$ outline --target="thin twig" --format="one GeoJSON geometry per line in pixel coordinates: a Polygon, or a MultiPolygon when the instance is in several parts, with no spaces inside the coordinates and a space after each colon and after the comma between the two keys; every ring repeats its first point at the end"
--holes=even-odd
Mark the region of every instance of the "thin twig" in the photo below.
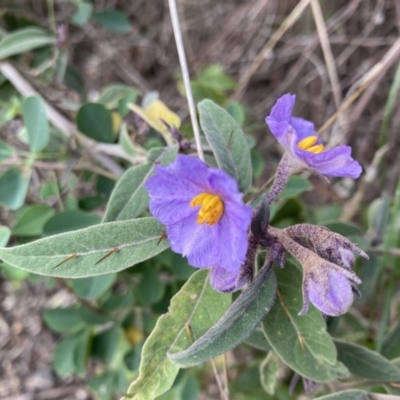
{"type": "Polygon", "coordinates": [[[190,78],[186,59],[181,30],[180,28],[178,14],[175,0],[169,0],[169,5],[172,24],[181,68],[185,89],[194,135],[196,143],[197,151],[200,159],[204,161],[204,156],[201,144],[200,132],[199,129],[194,101],[190,83],[190,78]]]}
{"type": "Polygon", "coordinates": [[[229,398],[227,394],[224,390],[223,386],[218,373],[214,359],[211,359],[211,364],[212,366],[215,379],[221,394],[221,397],[225,400],[229,400],[229,398]]]}
{"type": "Polygon", "coordinates": [[[381,255],[387,254],[394,257],[400,257],[400,249],[396,248],[391,248],[387,249],[383,248],[371,248],[366,251],[371,252],[373,252],[380,255],[383,254],[381,255]]]}
{"type": "Polygon", "coordinates": [[[223,355],[223,371],[225,387],[225,392],[229,397],[229,383],[227,365],[227,356],[228,352],[225,352],[223,355]]]}
{"type": "Polygon", "coordinates": [[[232,98],[237,101],[242,97],[250,80],[262,63],[270,53],[281,38],[284,34],[297,20],[308,5],[311,0],[301,0],[288,16],[274,33],[269,40],[257,55],[239,80],[237,88],[232,98]]]}
{"type": "Polygon", "coordinates": [[[328,35],[321,8],[318,0],[311,0],[311,6],[319,37],[325,60],[328,72],[329,78],[331,82],[332,90],[337,110],[339,108],[342,101],[340,86],[334,59],[329,41],[328,35]]]}
{"type": "Polygon", "coordinates": [[[400,53],[400,39],[397,39],[395,43],[391,47],[385,55],[382,60],[377,63],[359,80],[358,85],[358,89],[347,98],[338,109],[324,124],[318,131],[318,135],[319,135],[334,123],[339,116],[354,102],[369,85],[379,74],[383,68],[385,68],[388,63],[391,63],[399,57],[400,53]]]}

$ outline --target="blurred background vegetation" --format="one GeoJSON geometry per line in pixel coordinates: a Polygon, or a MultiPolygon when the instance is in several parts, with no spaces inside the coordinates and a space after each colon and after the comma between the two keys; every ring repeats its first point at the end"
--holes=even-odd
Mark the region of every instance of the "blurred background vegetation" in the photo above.
{"type": "MultiPolygon", "coordinates": [[[[282,153],[274,137],[269,133],[263,120],[278,97],[287,92],[297,95],[295,114],[315,122],[317,130],[339,110],[336,120],[320,133],[327,144],[350,144],[354,158],[362,164],[366,173],[356,182],[347,179],[328,182],[315,177],[295,177],[273,211],[272,223],[277,227],[304,221],[322,224],[348,236],[369,252],[370,260],[357,265],[363,296],[351,311],[330,326],[347,339],[357,341],[393,359],[400,356],[399,289],[400,190],[399,181],[400,118],[398,93],[400,85],[400,2],[396,0],[319,0],[323,16],[322,20],[307,1],[249,0],[178,0],[178,6],[195,101],[209,97],[227,109],[243,128],[251,148],[255,179],[253,193],[272,176],[282,153]]],[[[16,245],[41,237],[99,223],[118,176],[130,166],[144,162],[150,149],[163,145],[163,138],[127,109],[130,101],[144,107],[157,96],[182,119],[182,132],[189,141],[192,135],[167,1],[117,0],[2,0],[0,11],[0,245],[16,245]],[[38,127],[47,134],[40,144],[29,140],[38,127]]],[[[0,285],[0,399],[108,399],[125,392],[128,382],[137,374],[141,347],[159,315],[167,311],[169,300],[194,270],[169,250],[155,259],[121,273],[72,281],[37,277],[2,263],[0,285]]],[[[275,363],[266,364],[259,346],[243,346],[228,354],[232,399],[288,398],[289,372],[275,363]]],[[[165,399],[219,399],[219,392],[210,364],[183,371],[165,399]]],[[[302,396],[300,385],[294,395],[302,396]]]]}

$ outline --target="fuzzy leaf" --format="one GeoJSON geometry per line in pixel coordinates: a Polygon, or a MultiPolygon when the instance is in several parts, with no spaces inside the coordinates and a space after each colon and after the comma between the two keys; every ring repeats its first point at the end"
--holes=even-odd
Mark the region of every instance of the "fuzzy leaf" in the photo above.
{"type": "Polygon", "coordinates": [[[167,353],[180,351],[188,347],[192,341],[203,334],[220,319],[231,303],[231,296],[214,291],[209,284],[208,270],[201,270],[194,273],[191,277],[176,295],[171,299],[170,311],[159,318],[155,328],[148,338],[143,348],[139,376],[131,385],[124,400],[151,400],[165,392],[171,387],[179,370],[178,366],[167,357],[167,353]]]}
{"type": "Polygon", "coordinates": [[[325,323],[320,312],[311,305],[306,315],[297,316],[302,307],[302,295],[301,291],[302,281],[301,271],[293,264],[287,263],[285,268],[276,272],[278,281],[278,299],[272,309],[263,322],[264,331],[267,339],[277,354],[288,366],[301,375],[318,382],[326,382],[334,379],[346,371],[344,367],[336,363],[336,349],[330,336],[327,332],[325,323]]]}
{"type": "Polygon", "coordinates": [[[77,126],[80,131],[87,136],[99,142],[114,143],[112,115],[110,111],[105,108],[102,104],[94,103],[85,103],[79,110],[76,117],[77,126]]]}
{"type": "Polygon", "coordinates": [[[217,324],[210,329],[206,334],[195,341],[189,348],[182,352],[178,353],[168,353],[169,358],[180,366],[184,367],[202,362],[219,355],[237,346],[247,338],[274,304],[276,293],[276,279],[274,273],[265,267],[257,275],[252,283],[235,301],[217,324]]]}
{"type": "Polygon", "coordinates": [[[153,162],[149,162],[145,164],[129,168],[122,176],[119,180],[113,191],[104,217],[102,222],[118,221],[137,218],[147,208],[149,197],[146,189],[144,185],[147,180],[154,172],[156,164],[159,163],[166,165],[174,159],[178,150],[178,146],[176,145],[163,149],[153,162]]]}
{"type": "Polygon", "coordinates": [[[261,326],[258,326],[253,332],[245,341],[244,343],[250,346],[260,350],[268,351],[272,350],[272,348],[266,339],[263,331],[261,326]]]}
{"type": "Polygon", "coordinates": [[[316,398],[315,400],[371,400],[373,399],[369,397],[367,392],[359,390],[345,390],[347,391],[343,391],[328,395],[316,398]]]}
{"type": "Polygon", "coordinates": [[[17,210],[23,205],[28,189],[30,178],[31,171],[27,169],[23,171],[16,167],[12,167],[5,172],[0,176],[0,203],[6,208],[12,210],[17,210]]]}
{"type": "Polygon", "coordinates": [[[80,230],[56,235],[23,245],[9,248],[0,248],[0,258],[11,265],[40,275],[55,276],[70,278],[80,278],[105,274],[122,270],[154,256],[168,247],[168,242],[163,240],[159,243],[160,237],[164,231],[164,227],[152,218],[143,218],[135,220],[113,222],[93,226],[80,230]],[[119,249],[100,262],[99,260],[115,249],[119,249]],[[55,267],[60,263],[73,255],[77,255],[56,268],[55,267]]]}
{"type": "Polygon", "coordinates": [[[25,99],[22,105],[22,116],[28,133],[30,148],[34,153],[42,151],[48,144],[50,137],[49,125],[47,119],[45,105],[42,99],[38,96],[30,96],[25,99]]]}
{"type": "Polygon", "coordinates": [[[252,172],[250,151],[245,137],[240,127],[234,119],[230,116],[228,112],[210,100],[207,99],[200,102],[198,106],[200,117],[201,126],[212,149],[219,167],[237,180],[241,192],[246,193],[250,186],[252,181],[252,172]]]}
{"type": "Polygon", "coordinates": [[[54,43],[56,39],[50,36],[43,30],[39,28],[35,27],[29,27],[27,28],[20,29],[6,35],[2,37],[4,38],[0,41],[0,60],[7,58],[14,55],[23,53],[30,50],[50,44],[54,43]]]}
{"type": "Polygon", "coordinates": [[[2,247],[6,246],[11,235],[11,231],[8,227],[4,226],[0,226],[0,247],[2,247]]]}
{"type": "Polygon", "coordinates": [[[388,360],[380,354],[359,345],[335,339],[335,343],[338,353],[338,359],[348,368],[350,372],[364,378],[382,382],[400,382],[400,370],[388,360]]]}
{"type": "Polygon", "coordinates": [[[267,394],[271,395],[271,396],[275,394],[275,390],[278,380],[279,367],[280,362],[278,357],[272,352],[270,352],[260,365],[260,370],[259,368],[260,376],[260,382],[263,388],[267,394]]]}

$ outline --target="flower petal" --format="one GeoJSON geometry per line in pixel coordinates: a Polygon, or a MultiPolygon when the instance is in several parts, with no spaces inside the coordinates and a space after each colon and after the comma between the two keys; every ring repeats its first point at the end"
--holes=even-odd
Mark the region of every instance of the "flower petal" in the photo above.
{"type": "Polygon", "coordinates": [[[296,148],[296,156],[302,159],[311,167],[320,174],[338,177],[345,177],[358,178],[362,171],[362,169],[359,163],[353,160],[351,156],[351,147],[347,146],[338,146],[338,147],[316,154],[296,148]]]}
{"type": "MultiPolygon", "coordinates": [[[[309,121],[301,118],[293,117],[290,120],[290,124],[294,129],[296,132],[298,142],[299,141],[307,137],[316,135],[315,134],[314,122],[309,121]]],[[[322,143],[321,139],[318,139],[317,144],[322,143]]]]}
{"type": "Polygon", "coordinates": [[[280,97],[272,108],[271,112],[270,117],[278,122],[284,121],[289,122],[291,117],[296,97],[296,96],[288,93],[280,97]]]}
{"type": "Polygon", "coordinates": [[[353,294],[351,285],[348,279],[338,272],[333,271],[328,273],[327,279],[317,279],[312,275],[308,276],[309,281],[308,286],[308,296],[312,304],[326,315],[334,316],[338,316],[347,312],[353,303],[353,294]]]}
{"type": "Polygon", "coordinates": [[[218,291],[228,293],[237,290],[239,287],[236,286],[237,276],[238,278],[238,272],[226,270],[220,267],[212,267],[210,274],[210,283],[213,288],[218,291]]]}
{"type": "Polygon", "coordinates": [[[218,224],[211,226],[197,223],[197,210],[195,213],[188,217],[174,224],[167,226],[167,234],[171,247],[173,251],[181,254],[186,257],[191,265],[198,268],[205,268],[210,267],[216,264],[219,258],[218,253],[218,247],[220,240],[218,236],[218,224]]]}
{"type": "Polygon", "coordinates": [[[194,214],[193,218],[196,218],[198,207],[194,208],[195,207],[190,206],[190,202],[191,198],[188,199],[181,200],[173,199],[164,199],[156,201],[151,199],[149,204],[149,208],[151,213],[157,220],[166,225],[174,224],[187,217],[194,214]]]}

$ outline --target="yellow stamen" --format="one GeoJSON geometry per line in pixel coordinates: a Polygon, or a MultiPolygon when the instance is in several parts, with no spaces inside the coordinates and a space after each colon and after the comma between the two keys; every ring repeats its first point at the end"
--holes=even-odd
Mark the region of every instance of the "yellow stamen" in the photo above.
{"type": "Polygon", "coordinates": [[[310,136],[300,140],[297,144],[297,145],[300,149],[311,152],[315,154],[321,153],[324,149],[324,145],[321,144],[315,145],[318,141],[318,137],[316,136],[310,136]]]}
{"type": "Polygon", "coordinates": [[[210,226],[213,225],[219,221],[224,211],[224,207],[223,203],[221,199],[218,195],[207,193],[202,193],[195,197],[191,200],[190,205],[193,207],[201,205],[201,207],[198,212],[197,223],[201,224],[206,223],[210,226]]]}
{"type": "Polygon", "coordinates": [[[311,152],[315,154],[322,153],[320,152],[324,151],[324,145],[320,144],[318,145],[316,145],[311,147],[307,149],[307,151],[311,152]]]}

